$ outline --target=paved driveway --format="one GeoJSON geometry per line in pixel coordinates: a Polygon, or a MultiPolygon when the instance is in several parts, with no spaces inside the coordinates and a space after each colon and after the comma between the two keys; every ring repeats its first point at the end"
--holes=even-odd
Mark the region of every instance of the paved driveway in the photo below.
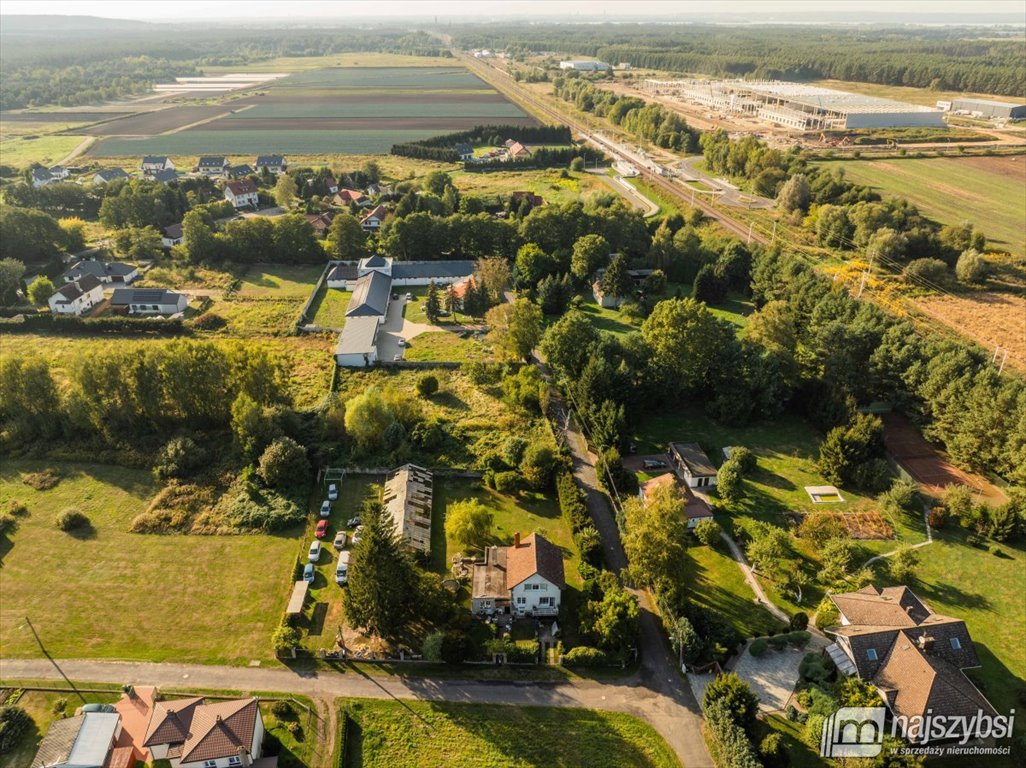
{"type": "Polygon", "coordinates": [[[736,674],[748,683],[760,702],[760,711],[770,712],[783,710],[799,677],[798,668],[803,657],[808,653],[822,649],[826,641],[814,635],[804,649],[794,649],[789,646],[780,652],[769,648],[764,655],[758,658],[752,656],[746,647],[733,669],[736,674]]]}

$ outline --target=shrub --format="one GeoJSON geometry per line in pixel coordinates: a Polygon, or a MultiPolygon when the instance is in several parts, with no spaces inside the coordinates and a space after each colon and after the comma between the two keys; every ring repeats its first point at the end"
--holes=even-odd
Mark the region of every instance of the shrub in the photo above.
{"type": "Polygon", "coordinates": [[[816,627],[821,630],[829,626],[839,623],[839,613],[836,607],[829,598],[824,597],[817,609],[814,618],[814,622],[816,627]]]}
{"type": "Polygon", "coordinates": [[[737,446],[732,449],[731,453],[730,460],[736,462],[743,475],[747,475],[756,468],[757,462],[755,454],[748,448],[744,446],[737,446]]]}
{"type": "Polygon", "coordinates": [[[258,474],[265,483],[272,487],[292,486],[303,483],[311,471],[305,448],[289,437],[281,437],[274,440],[265,450],[259,460],[258,474]]]}
{"type": "Polygon", "coordinates": [[[796,647],[803,647],[807,644],[811,637],[811,633],[803,630],[793,631],[783,636],[786,637],[788,643],[796,647]]]}
{"type": "Polygon", "coordinates": [[[53,469],[45,469],[38,472],[28,473],[22,477],[22,482],[38,491],[50,490],[60,482],[61,476],[57,470],[53,469]]]}
{"type": "Polygon", "coordinates": [[[536,490],[542,490],[550,485],[557,458],[552,448],[548,445],[536,442],[529,445],[524,452],[523,458],[520,467],[521,472],[524,479],[530,487],[536,490]]]}
{"type": "Polygon", "coordinates": [[[445,631],[436,631],[429,634],[425,639],[422,648],[422,653],[425,660],[432,662],[442,662],[442,647],[445,636],[445,631]]]}
{"type": "Polygon", "coordinates": [[[768,733],[761,741],[758,747],[759,754],[765,765],[777,765],[785,756],[785,750],[783,740],[779,733],[768,733]]]}
{"type": "Polygon", "coordinates": [[[753,656],[758,658],[764,655],[768,649],[768,641],[764,638],[759,638],[754,640],[749,647],[749,653],[753,656]]]}
{"type": "Polygon", "coordinates": [[[271,712],[278,720],[289,720],[295,718],[295,711],[290,702],[283,700],[276,700],[271,706],[271,712]]]}
{"type": "Polygon", "coordinates": [[[59,697],[54,703],[52,707],[52,713],[59,715],[64,715],[68,702],[66,697],[59,697]]]}
{"type": "Polygon", "coordinates": [[[425,374],[418,379],[416,386],[418,394],[422,397],[428,398],[438,392],[439,386],[438,379],[433,375],[429,374],[425,374]]]}
{"type": "Polygon", "coordinates": [[[568,667],[578,667],[582,668],[595,667],[599,667],[608,665],[608,658],[605,652],[599,649],[587,646],[578,646],[567,652],[563,657],[563,664],[568,667]]]}
{"type": "Polygon", "coordinates": [[[806,629],[809,623],[809,616],[804,612],[797,612],[790,618],[789,625],[792,630],[797,630],[802,631],[806,629]]]}
{"type": "Polygon", "coordinates": [[[789,642],[789,634],[780,634],[768,638],[768,642],[771,647],[776,650],[782,650],[789,642]]]}
{"type": "Polygon", "coordinates": [[[946,286],[950,281],[950,273],[944,261],[934,258],[920,258],[912,261],[905,267],[902,274],[910,282],[922,282],[942,286],[946,286]]]}
{"type": "Polygon", "coordinates": [[[694,533],[699,542],[704,545],[712,547],[720,538],[721,528],[714,520],[706,519],[699,522],[694,529],[694,533]]]}
{"type": "Polygon", "coordinates": [[[703,697],[703,708],[708,709],[713,703],[719,703],[725,707],[731,719],[735,724],[748,731],[753,727],[758,710],[758,698],[751,690],[746,682],[732,672],[718,675],[707,687],[703,697]]]}
{"type": "Polygon", "coordinates": [[[288,723],[287,728],[288,732],[292,735],[298,737],[302,730],[302,725],[297,721],[292,721],[288,723]]]}
{"type": "Polygon", "coordinates": [[[69,508],[62,511],[56,518],[56,525],[61,531],[68,532],[85,530],[91,527],[90,519],[79,510],[75,508],[69,508]]]}
{"type": "Polygon", "coordinates": [[[873,458],[856,466],[853,473],[853,483],[860,489],[873,493],[879,492],[887,488],[891,480],[891,470],[885,459],[873,458]]]}
{"type": "Polygon", "coordinates": [[[947,520],[947,514],[946,509],[942,506],[935,506],[931,508],[928,517],[928,525],[935,530],[939,530],[945,527],[947,520]]]}
{"type": "Polygon", "coordinates": [[[283,622],[274,632],[271,639],[272,647],[276,654],[280,654],[298,647],[300,643],[300,633],[298,629],[283,622]]]}
{"type": "Polygon", "coordinates": [[[982,282],[986,276],[987,270],[987,264],[982,254],[973,248],[962,252],[958,259],[955,268],[955,272],[957,279],[961,282],[971,284],[982,282]]]}
{"type": "Polygon", "coordinates": [[[153,468],[153,472],[156,479],[163,482],[173,478],[180,478],[186,476],[206,463],[207,458],[206,453],[191,439],[187,437],[177,437],[167,442],[158,454],[157,461],[153,468]]]}
{"type": "Polygon", "coordinates": [[[519,473],[514,471],[508,471],[495,473],[494,478],[494,484],[495,490],[502,494],[509,495],[517,493],[520,489],[521,485],[521,478],[519,473]]]}
{"type": "Polygon", "coordinates": [[[227,326],[227,320],[223,317],[215,312],[207,311],[194,319],[186,323],[186,325],[196,330],[209,331],[217,331],[227,326]]]}
{"type": "Polygon", "coordinates": [[[6,754],[14,750],[19,743],[22,737],[34,724],[31,718],[25,710],[16,706],[2,706],[0,710],[0,754],[6,754]]]}
{"type": "Polygon", "coordinates": [[[819,653],[811,652],[805,655],[799,666],[799,675],[802,681],[825,687],[836,671],[836,667],[830,658],[819,653]]]}
{"type": "Polygon", "coordinates": [[[24,503],[15,499],[11,499],[8,504],[5,513],[13,517],[25,517],[29,515],[29,509],[24,503]]]}

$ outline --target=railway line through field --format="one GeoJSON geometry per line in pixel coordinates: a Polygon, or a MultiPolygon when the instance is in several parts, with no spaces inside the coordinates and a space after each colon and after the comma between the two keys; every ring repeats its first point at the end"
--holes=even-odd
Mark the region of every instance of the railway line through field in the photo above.
{"type": "Polygon", "coordinates": [[[586,142],[619,160],[634,164],[644,181],[669,196],[701,210],[708,216],[714,219],[725,229],[746,241],[754,241],[764,244],[770,241],[747,223],[739,221],[696,196],[692,192],[646,164],[638,164],[637,158],[627,153],[614,142],[598,133],[589,127],[553,108],[517,85],[508,74],[479,60],[453,52],[468,68],[513,100],[519,102],[530,110],[560,124],[566,125],[586,142]]]}

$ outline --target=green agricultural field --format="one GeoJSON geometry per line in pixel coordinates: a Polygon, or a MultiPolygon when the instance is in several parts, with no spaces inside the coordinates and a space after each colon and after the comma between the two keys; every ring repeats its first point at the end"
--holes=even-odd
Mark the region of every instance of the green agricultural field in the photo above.
{"type": "MultiPolygon", "coordinates": [[[[301,57],[278,57],[264,61],[247,63],[242,71],[247,74],[252,73],[272,73],[304,71],[326,67],[399,67],[452,66],[453,58],[414,56],[394,53],[374,52],[355,52],[321,56],[301,57]]],[[[211,75],[239,73],[240,69],[237,65],[202,67],[204,74],[211,75]]]]}
{"type": "Polygon", "coordinates": [[[442,96],[418,102],[412,105],[409,101],[393,101],[384,96],[379,100],[337,101],[274,102],[257,106],[236,112],[225,119],[242,124],[247,120],[262,119],[283,119],[294,120],[306,118],[407,118],[414,115],[418,117],[477,117],[486,123],[500,122],[505,118],[523,117],[523,112],[514,104],[502,100],[482,101],[450,100],[442,96]]]}
{"type": "Polygon", "coordinates": [[[600,177],[586,173],[568,172],[568,178],[563,178],[559,169],[525,171],[500,171],[481,173],[458,171],[451,174],[453,182],[462,193],[485,197],[490,196],[506,196],[515,191],[529,191],[542,197],[546,204],[557,205],[591,198],[598,194],[619,194],[600,177]]]}
{"type": "Polygon", "coordinates": [[[429,138],[443,132],[435,129],[407,130],[316,130],[306,129],[284,130],[247,130],[241,127],[238,131],[216,130],[191,130],[168,135],[144,139],[104,139],[90,150],[90,156],[105,157],[132,157],[153,153],[194,156],[207,153],[254,155],[263,152],[269,147],[288,155],[388,154],[393,144],[429,138]]]}
{"type": "Polygon", "coordinates": [[[579,561],[569,525],[562,516],[556,501],[542,494],[526,491],[513,496],[504,495],[483,486],[479,481],[447,478],[437,480],[434,489],[432,523],[432,566],[435,571],[446,574],[450,572],[450,560],[454,554],[461,551],[460,545],[446,536],[444,525],[446,512],[452,504],[465,499],[477,499],[494,513],[493,544],[505,546],[511,544],[515,533],[519,531],[524,537],[536,531],[563,550],[565,574],[568,584],[579,587],[582,582],[578,572],[579,561]]]}
{"type": "Polygon", "coordinates": [[[906,198],[918,207],[923,214],[943,224],[957,224],[968,220],[983,231],[992,247],[1020,256],[1026,255],[1026,241],[1023,224],[1026,219],[1026,161],[1021,157],[988,157],[864,160],[830,162],[823,165],[829,169],[843,168],[847,179],[873,187],[882,194],[906,198]]]}
{"type": "Polygon", "coordinates": [[[288,535],[188,536],[139,535],[128,532],[133,518],[145,509],[159,488],[148,471],[114,466],[6,460],[0,473],[0,507],[15,499],[27,505],[30,513],[0,537],[4,594],[0,606],[0,643],[6,657],[38,656],[39,651],[23,620],[29,615],[49,652],[58,659],[90,657],[240,664],[271,658],[269,639],[284,607],[291,567],[303,543],[288,535]],[[75,536],[59,531],[53,522],[60,510],[76,506],[91,520],[92,530],[75,536]],[[49,490],[38,491],[23,482],[24,475],[52,468],[61,475],[60,483],[49,490]],[[230,617],[230,631],[226,631],[225,617],[230,617]]]}
{"type": "Polygon", "coordinates": [[[379,90],[408,89],[424,90],[429,89],[477,90],[490,88],[486,83],[460,65],[444,67],[328,67],[296,73],[273,83],[268,89],[275,93],[311,87],[360,88],[379,90]]]}
{"type": "Polygon", "coordinates": [[[16,167],[26,167],[35,162],[45,165],[55,164],[72,152],[87,137],[62,135],[44,135],[42,136],[26,136],[0,141],[0,157],[3,163],[16,167]]]}
{"type": "Polygon", "coordinates": [[[427,702],[345,700],[343,705],[352,719],[343,764],[365,768],[434,768],[441,765],[483,768],[524,768],[543,765],[600,768],[679,768],[679,763],[668,746],[650,726],[629,715],[570,708],[533,707],[427,702]]]}

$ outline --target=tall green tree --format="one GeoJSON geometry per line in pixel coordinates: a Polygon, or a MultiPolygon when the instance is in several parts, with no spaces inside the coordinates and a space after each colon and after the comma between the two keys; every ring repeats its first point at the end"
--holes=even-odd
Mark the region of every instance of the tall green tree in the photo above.
{"type": "Polygon", "coordinates": [[[571,271],[575,278],[582,282],[587,282],[598,269],[606,264],[609,258],[610,248],[608,242],[601,235],[589,234],[578,238],[574,244],[571,259],[571,271]]]}
{"type": "Polygon", "coordinates": [[[439,290],[433,280],[429,284],[424,307],[425,314],[429,322],[433,324],[437,323],[441,310],[441,299],[439,290]]]}
{"type": "Polygon", "coordinates": [[[17,299],[17,292],[21,285],[21,281],[26,269],[25,264],[15,258],[2,258],[0,262],[0,305],[13,305],[17,299]]]}
{"type": "Polygon", "coordinates": [[[183,249],[188,261],[193,264],[199,264],[214,261],[218,253],[218,243],[209,219],[198,211],[190,211],[183,217],[182,228],[184,241],[183,249]]]}
{"type": "Polygon", "coordinates": [[[348,623],[390,640],[396,639],[416,617],[420,591],[417,571],[409,553],[401,544],[390,517],[385,515],[379,506],[363,516],[365,528],[359,540],[352,550],[347,586],[342,595],[342,601],[348,623]]]}
{"type": "Polygon", "coordinates": [[[540,348],[548,363],[554,367],[558,373],[574,381],[579,377],[592,353],[593,348],[599,339],[599,333],[587,316],[576,310],[571,310],[548,328],[543,337],[540,348]]]}
{"type": "Polygon", "coordinates": [[[279,176],[275,185],[273,194],[277,205],[286,209],[290,208],[297,195],[298,191],[295,180],[288,173],[282,173],[279,176]]]}
{"type": "Polygon", "coordinates": [[[47,276],[39,276],[27,287],[28,297],[31,302],[37,306],[44,306],[47,304],[49,297],[53,295],[56,289],[52,281],[47,276]]]}
{"type": "Polygon", "coordinates": [[[525,298],[520,298],[511,304],[502,304],[489,310],[486,316],[486,322],[491,328],[490,337],[506,358],[526,360],[541,339],[543,320],[541,309],[537,305],[525,298]]]}
{"type": "Polygon", "coordinates": [[[682,576],[685,556],[685,522],[684,502],[677,488],[662,487],[658,489],[643,502],[633,497],[626,500],[623,505],[626,531],[623,538],[631,574],[640,585],[655,586],[676,582],[682,576]]]}
{"type": "Polygon", "coordinates": [[[347,211],[336,216],[330,225],[327,238],[328,250],[333,257],[340,259],[354,259],[362,253],[364,248],[365,235],[359,220],[352,214],[347,211]]]}
{"type": "Polygon", "coordinates": [[[620,299],[628,297],[632,294],[634,287],[633,280],[629,274],[627,260],[625,254],[616,254],[602,276],[600,282],[600,286],[604,294],[620,299]]]}
{"type": "Polygon", "coordinates": [[[483,548],[487,543],[491,535],[494,515],[486,506],[476,499],[465,499],[450,505],[446,510],[445,519],[445,534],[465,548],[483,548]]]}

